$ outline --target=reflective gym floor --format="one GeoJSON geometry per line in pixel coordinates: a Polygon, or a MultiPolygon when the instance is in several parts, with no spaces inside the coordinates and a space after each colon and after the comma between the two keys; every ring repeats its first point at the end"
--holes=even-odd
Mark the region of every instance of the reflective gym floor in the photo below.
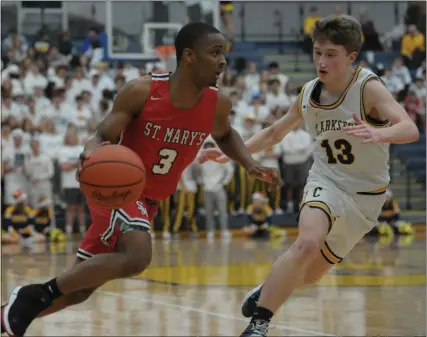
{"type": "MultiPolygon", "coordinates": [[[[204,239],[185,239],[168,241],[155,240],[152,267],[137,278],[111,282],[95,293],[87,302],[33,322],[28,331],[29,336],[238,336],[247,325],[247,320],[240,315],[240,303],[247,290],[263,281],[274,258],[291,243],[292,239],[260,242],[249,241],[243,238],[235,238],[227,242],[219,240],[210,243],[204,239]]],[[[325,276],[317,286],[296,292],[275,316],[269,336],[333,336],[337,335],[356,336],[376,335],[389,336],[426,336],[426,249],[424,234],[412,238],[389,240],[366,239],[358,245],[347,259],[325,276]]],[[[32,282],[43,281],[59,273],[73,263],[78,242],[66,244],[47,246],[43,244],[26,249],[9,246],[2,246],[2,304],[14,286],[32,282]]]]}

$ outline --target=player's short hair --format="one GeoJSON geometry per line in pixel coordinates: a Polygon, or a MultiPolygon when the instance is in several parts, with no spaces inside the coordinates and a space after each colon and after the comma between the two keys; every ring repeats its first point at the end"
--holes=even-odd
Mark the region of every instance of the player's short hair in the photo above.
{"type": "Polygon", "coordinates": [[[362,29],[358,20],[352,16],[344,15],[331,15],[317,22],[313,32],[313,43],[317,40],[328,40],[337,45],[342,45],[348,53],[355,52],[359,52],[362,42],[362,29]]]}
{"type": "Polygon", "coordinates": [[[175,39],[175,46],[177,63],[179,64],[183,53],[184,49],[187,48],[193,49],[196,44],[204,37],[207,35],[220,33],[220,31],[213,26],[206,23],[200,22],[195,22],[184,25],[178,33],[175,39]]]}

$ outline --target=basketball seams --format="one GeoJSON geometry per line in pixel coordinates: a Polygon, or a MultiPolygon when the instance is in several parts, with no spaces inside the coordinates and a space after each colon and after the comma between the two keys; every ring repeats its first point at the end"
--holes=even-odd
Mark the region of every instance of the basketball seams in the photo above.
{"type": "Polygon", "coordinates": [[[113,164],[111,163],[123,164],[131,166],[138,169],[139,170],[143,173],[145,173],[143,169],[141,167],[131,163],[124,161],[106,161],[102,160],[104,161],[100,161],[83,166],[82,171],[82,172],[86,169],[93,166],[103,164],[113,164]]]}
{"type": "Polygon", "coordinates": [[[144,178],[145,173],[144,169],[138,166],[128,162],[122,161],[104,161],[100,162],[97,162],[84,166],[80,175],[81,177],[85,169],[98,165],[107,164],[122,164],[130,166],[137,169],[143,174],[142,178],[135,182],[130,183],[122,185],[100,185],[88,183],[82,180],[80,180],[80,184],[83,184],[87,186],[101,188],[121,188],[134,186],[144,181],[145,177],[144,178]]]}
{"type": "Polygon", "coordinates": [[[103,188],[112,188],[110,189],[118,188],[131,187],[140,184],[142,181],[143,183],[144,178],[143,178],[138,181],[130,184],[122,185],[110,185],[106,186],[98,185],[87,183],[80,181],[80,185],[81,184],[92,187],[103,188]]]}

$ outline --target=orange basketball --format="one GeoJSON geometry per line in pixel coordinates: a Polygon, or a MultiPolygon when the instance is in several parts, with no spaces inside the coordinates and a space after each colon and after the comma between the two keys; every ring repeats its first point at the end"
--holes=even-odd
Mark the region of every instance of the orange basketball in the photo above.
{"type": "Polygon", "coordinates": [[[80,175],[80,183],[81,189],[87,198],[92,202],[101,206],[117,209],[137,200],[141,194],[145,185],[146,174],[144,166],[139,156],[129,148],[119,145],[107,145],[101,147],[92,153],[88,159],[83,162],[83,166],[80,175]]]}

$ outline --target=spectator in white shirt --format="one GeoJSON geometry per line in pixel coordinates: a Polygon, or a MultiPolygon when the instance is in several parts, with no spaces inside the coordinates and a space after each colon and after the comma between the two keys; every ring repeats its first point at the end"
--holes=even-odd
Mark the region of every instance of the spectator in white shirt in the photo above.
{"type": "Polygon", "coordinates": [[[16,129],[12,131],[13,146],[9,147],[6,153],[2,153],[2,165],[4,165],[5,202],[8,206],[14,202],[13,194],[18,190],[27,191],[27,180],[24,171],[24,159],[28,152],[28,148],[23,144],[23,131],[20,129],[16,129]]]}
{"type": "Polygon", "coordinates": [[[403,90],[405,86],[404,85],[400,78],[393,74],[393,72],[391,68],[386,68],[384,74],[381,78],[390,92],[394,95],[396,95],[401,91],[403,90]]]}
{"type": "Polygon", "coordinates": [[[284,92],[286,86],[289,80],[289,77],[286,75],[280,72],[279,64],[276,62],[271,62],[269,66],[269,79],[277,78],[280,82],[280,91],[283,92],[284,92]]]}
{"type": "Polygon", "coordinates": [[[56,67],[53,74],[50,78],[50,81],[54,82],[56,88],[64,88],[65,86],[65,79],[68,74],[68,67],[64,65],[60,65],[56,67]]]}
{"type": "Polygon", "coordinates": [[[42,118],[41,112],[37,110],[35,99],[33,97],[29,97],[27,100],[27,107],[28,107],[24,114],[24,118],[25,118],[31,121],[32,125],[36,127],[39,127],[41,120],[41,116],[42,118]]]}
{"type": "Polygon", "coordinates": [[[410,73],[408,69],[404,64],[403,60],[400,56],[394,60],[392,68],[393,74],[393,75],[398,77],[402,82],[405,86],[405,89],[407,89],[411,83],[412,79],[410,73]]]}
{"type": "Polygon", "coordinates": [[[287,193],[287,212],[293,213],[296,210],[294,206],[301,200],[303,188],[305,184],[311,164],[311,156],[313,149],[313,141],[310,135],[303,127],[302,122],[298,127],[293,130],[281,141],[280,145],[282,149],[284,168],[284,177],[287,193]],[[295,204],[294,201],[298,201],[295,204]]]}
{"type": "Polygon", "coordinates": [[[298,97],[298,89],[295,85],[295,84],[290,81],[289,80],[286,86],[285,91],[285,92],[289,100],[291,105],[295,103],[298,97]]]}
{"type": "Polygon", "coordinates": [[[104,56],[104,50],[101,44],[97,39],[93,39],[91,42],[91,46],[90,47],[87,51],[85,55],[90,57],[90,67],[93,68],[97,65],[96,64],[103,60],[104,56]]]}
{"type": "Polygon", "coordinates": [[[288,97],[285,92],[281,91],[280,90],[281,85],[280,84],[280,80],[277,78],[275,78],[271,80],[270,79],[269,84],[270,90],[267,92],[266,97],[266,104],[269,109],[272,110],[278,107],[279,108],[284,111],[283,112],[283,113],[287,112],[291,104],[291,103],[288,97]]]}
{"type": "Polygon", "coordinates": [[[85,107],[86,107],[91,111],[92,115],[96,118],[98,118],[99,112],[99,104],[95,104],[92,93],[90,90],[84,90],[81,94],[82,96],[85,107]]]}
{"type": "Polygon", "coordinates": [[[39,68],[37,64],[32,64],[30,70],[26,75],[23,82],[24,84],[24,90],[27,96],[28,95],[33,95],[34,91],[34,86],[38,85],[39,86],[46,87],[48,83],[47,78],[41,74],[39,68]]]}
{"type": "MultiPolygon", "coordinates": [[[[197,189],[197,183],[194,168],[194,163],[185,169],[182,174],[181,178],[177,187],[176,200],[176,209],[175,218],[173,226],[173,237],[179,237],[179,231],[183,222],[184,212],[187,215],[188,225],[191,229],[193,236],[198,236],[198,228],[196,223],[195,210],[195,200],[197,189]]],[[[171,236],[167,234],[167,230],[165,227],[163,233],[163,238],[167,239],[171,236]]]]}
{"type": "Polygon", "coordinates": [[[409,90],[410,92],[414,92],[417,97],[425,101],[426,99],[427,90],[426,89],[426,84],[424,80],[420,78],[418,79],[416,79],[411,85],[409,90]]]}
{"type": "Polygon", "coordinates": [[[44,197],[52,200],[52,186],[51,182],[54,172],[53,162],[49,156],[40,152],[40,143],[38,139],[34,138],[31,141],[31,152],[25,161],[25,170],[32,188],[29,189],[30,199],[30,203],[32,207],[36,207],[40,198],[44,197]]]}
{"type": "MultiPolygon", "coordinates": [[[[227,194],[224,187],[231,181],[234,173],[234,167],[232,163],[221,164],[211,161],[201,165],[202,178],[204,189],[204,197],[205,209],[207,236],[208,240],[212,240],[215,235],[215,228],[214,213],[217,209],[219,213],[219,220],[222,238],[227,239],[231,237],[231,234],[228,229],[228,214],[227,207],[228,203],[227,198],[227,194]]],[[[206,148],[216,147],[216,145],[212,138],[208,136],[203,147],[206,148]]]]}
{"type": "Polygon", "coordinates": [[[260,89],[260,75],[257,71],[257,67],[255,62],[249,62],[247,72],[244,78],[245,86],[247,90],[251,91],[255,90],[259,91],[260,89]]]}
{"type": "Polygon", "coordinates": [[[70,76],[66,76],[64,79],[65,99],[65,103],[71,106],[74,106],[76,97],[79,95],[72,91],[73,83],[73,78],[70,76]]]}
{"type": "Polygon", "coordinates": [[[123,74],[124,78],[125,76],[125,81],[128,82],[134,79],[136,79],[140,77],[138,68],[134,67],[132,64],[128,63],[124,63],[123,74]]]}
{"type": "Polygon", "coordinates": [[[266,120],[267,118],[270,114],[270,109],[264,104],[263,99],[260,93],[257,92],[252,95],[252,99],[251,104],[249,107],[248,112],[254,116],[255,116],[256,126],[256,131],[258,131],[262,129],[264,124],[266,124],[266,120]]]}
{"type": "Polygon", "coordinates": [[[6,151],[9,148],[13,148],[13,143],[12,136],[11,134],[12,130],[8,121],[9,120],[5,120],[5,121],[1,123],[1,149],[2,151],[6,151]]]}
{"type": "Polygon", "coordinates": [[[6,94],[3,97],[1,107],[1,114],[2,120],[3,120],[9,116],[12,116],[18,119],[22,119],[22,110],[19,105],[15,102],[13,100],[11,96],[6,94]]]}
{"type": "Polygon", "coordinates": [[[235,127],[238,132],[242,138],[242,139],[246,141],[247,140],[253,136],[257,130],[257,121],[256,117],[252,112],[248,112],[242,119],[242,122],[235,125],[235,127]]]}
{"type": "Polygon", "coordinates": [[[90,90],[91,88],[91,81],[87,78],[86,78],[82,67],[77,67],[75,70],[74,76],[71,89],[70,90],[75,96],[79,95],[85,90],[90,90]]]}
{"type": "Polygon", "coordinates": [[[102,98],[102,92],[105,87],[101,85],[100,76],[99,72],[95,71],[91,71],[90,75],[91,85],[90,91],[92,95],[92,101],[94,104],[96,106],[102,98]]]}
{"type": "Polygon", "coordinates": [[[70,105],[65,103],[65,89],[62,88],[54,90],[52,97],[52,108],[47,115],[53,120],[56,126],[57,132],[61,134],[65,134],[66,129],[69,122],[72,122],[74,114],[73,113],[73,109],[70,105]]]}
{"type": "Polygon", "coordinates": [[[34,83],[33,90],[33,96],[36,102],[36,111],[42,112],[42,115],[46,113],[52,109],[51,101],[45,96],[43,90],[45,89],[45,85],[41,81],[39,82],[34,83]]]}
{"type": "Polygon", "coordinates": [[[75,98],[75,106],[73,110],[73,114],[74,115],[70,116],[70,121],[76,126],[79,138],[83,137],[87,134],[87,130],[88,122],[92,115],[91,111],[84,105],[83,99],[84,98],[80,95],[75,98]]]}
{"type": "Polygon", "coordinates": [[[79,141],[76,133],[73,129],[69,129],[64,138],[64,145],[59,153],[59,164],[62,171],[61,179],[64,201],[67,205],[66,216],[66,232],[69,237],[72,233],[72,227],[76,214],[78,217],[81,234],[85,233],[85,224],[83,204],[84,199],[79,187],[79,184],[76,180],[76,172],[79,161],[79,157],[83,150],[83,146],[79,144],[79,141]]]}
{"type": "Polygon", "coordinates": [[[41,132],[38,137],[40,144],[41,148],[41,152],[47,154],[52,160],[56,159],[63,145],[64,137],[60,134],[56,132],[56,128],[55,124],[52,120],[47,118],[43,118],[41,122],[40,127],[41,132]]]}

